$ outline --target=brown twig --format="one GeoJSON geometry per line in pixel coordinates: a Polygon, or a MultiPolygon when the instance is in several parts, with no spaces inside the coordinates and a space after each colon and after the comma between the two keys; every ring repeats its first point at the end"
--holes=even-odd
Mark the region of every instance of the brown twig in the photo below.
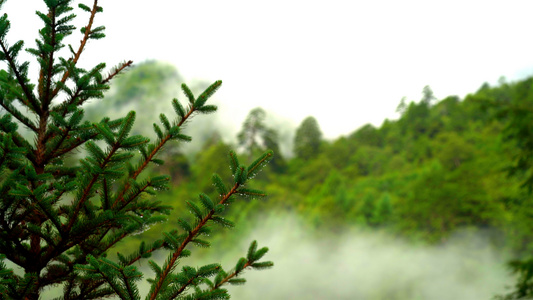
{"type": "MultiPolygon", "coordinates": [[[[88,24],[85,28],[85,32],[83,37],[80,41],[80,45],[76,53],[72,59],[71,57],[71,61],[75,64],[77,63],[80,57],[89,38],[93,24],[94,20],[94,18],[98,10],[98,0],[94,0],[93,6],[91,12],[88,24]]],[[[67,70],[66,70],[60,82],[64,85],[66,81],[70,74],[71,73],[67,70]]],[[[59,84],[54,90],[52,94],[52,99],[56,96],[59,91],[59,84]]]]}
{"type": "Polygon", "coordinates": [[[111,71],[107,78],[100,82],[103,84],[105,84],[107,83],[111,80],[117,75],[125,69],[133,64],[133,61],[129,60],[129,61],[123,63],[117,68],[111,71]]]}
{"type": "MultiPolygon", "coordinates": [[[[215,210],[213,208],[197,225],[194,229],[190,231],[188,235],[178,248],[173,254],[155,285],[153,292],[150,296],[150,300],[154,300],[157,296],[166,278],[173,268],[177,260],[181,255],[186,246],[196,237],[199,232],[213,216],[215,214],[215,210]]],[[[236,183],[230,191],[217,203],[222,205],[226,203],[233,194],[235,194],[240,185],[241,184],[236,183]]]]}
{"type": "MultiPolygon", "coordinates": [[[[170,134],[163,138],[160,142],[146,158],[143,162],[132,175],[130,178],[134,180],[137,178],[148,165],[155,156],[171,138],[170,134]]],[[[118,203],[123,201],[124,196],[131,186],[129,183],[126,183],[124,187],[119,194],[116,199],[112,206],[113,209],[118,203]]],[[[195,107],[191,105],[191,106],[188,112],[180,121],[176,126],[181,127],[186,121],[195,111],[195,107]]]]}
{"type": "Polygon", "coordinates": [[[252,265],[253,264],[249,261],[247,261],[245,265],[243,267],[239,272],[235,271],[232,273],[228,275],[220,282],[211,289],[212,290],[214,290],[220,287],[234,277],[241,273],[243,270],[252,265]]]}

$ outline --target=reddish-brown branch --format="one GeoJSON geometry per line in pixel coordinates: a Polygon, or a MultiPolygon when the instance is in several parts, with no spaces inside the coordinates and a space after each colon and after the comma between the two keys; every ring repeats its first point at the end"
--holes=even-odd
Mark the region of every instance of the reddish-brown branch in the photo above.
{"type": "MultiPolygon", "coordinates": [[[[164,243],[159,247],[150,249],[143,253],[146,254],[151,253],[164,247],[165,247],[166,244],[164,243]]],[[[143,257],[140,255],[136,257],[128,262],[128,265],[131,265],[141,259],[143,257]]]]}
{"type": "Polygon", "coordinates": [[[16,118],[16,119],[29,128],[33,131],[35,132],[38,130],[36,126],[28,120],[28,122],[25,120],[19,117],[17,114],[13,113],[13,109],[12,111],[9,106],[3,104],[5,103],[1,102],[0,104],[8,113],[16,118]]]}
{"type": "Polygon", "coordinates": [[[169,297],[169,299],[174,299],[179,295],[185,291],[194,281],[197,277],[198,279],[198,275],[196,276],[194,276],[188,280],[188,282],[181,286],[182,287],[169,297]]]}
{"type": "Polygon", "coordinates": [[[250,261],[247,261],[245,265],[243,267],[240,272],[235,271],[227,276],[219,283],[212,288],[212,290],[214,290],[218,288],[240,273],[245,269],[251,265],[250,261]]]}
{"type": "MultiPolygon", "coordinates": [[[[94,0],[93,6],[91,12],[88,24],[85,28],[85,32],[83,37],[80,41],[80,45],[74,57],[71,59],[74,64],[76,64],[80,57],[89,38],[93,24],[94,20],[94,18],[98,10],[98,0],[94,0]]],[[[65,83],[70,74],[71,73],[67,70],[66,70],[62,77],[61,82],[63,84],[65,83]]],[[[56,96],[59,91],[59,84],[54,90],[52,94],[52,99],[56,96]]]]}
{"type": "Polygon", "coordinates": [[[107,78],[100,82],[103,84],[106,84],[122,71],[133,64],[133,61],[129,60],[116,69],[111,73],[109,74],[107,78]]]}
{"type": "Polygon", "coordinates": [[[49,17],[51,17],[52,23],[51,28],[52,26],[51,36],[52,50],[48,59],[48,67],[47,72],[46,85],[44,95],[40,95],[41,97],[41,103],[43,112],[48,112],[48,108],[51,101],[53,97],[52,98],[50,94],[52,83],[52,72],[54,68],[54,53],[56,45],[55,40],[56,38],[55,9],[51,9],[49,13],[49,17]]]}
{"type": "Polygon", "coordinates": [[[37,100],[27,85],[24,78],[20,73],[16,66],[14,58],[10,55],[3,40],[0,39],[0,46],[5,55],[5,58],[13,71],[17,80],[23,91],[27,99],[19,99],[23,104],[30,108],[35,112],[39,114],[40,112],[40,108],[37,100]]]}
{"type": "MultiPolygon", "coordinates": [[[[79,95],[81,91],[79,88],[78,88],[74,94],[72,95],[71,99],[66,102],[62,103],[63,111],[61,112],[61,116],[64,117],[65,117],[68,112],[68,107],[75,102],[76,99],[79,95]]],[[[54,133],[50,132],[45,136],[46,140],[47,140],[53,136],[53,134],[54,133]]],[[[50,153],[52,153],[58,149],[61,144],[60,142],[55,150],[54,148],[54,150],[50,153]]]]}
{"type": "MultiPolygon", "coordinates": [[[[137,178],[148,165],[155,156],[170,139],[172,135],[166,135],[147,157],[139,167],[133,174],[130,178],[134,180],[137,178]]],[[[131,186],[129,183],[126,183],[118,196],[112,206],[113,209],[118,203],[123,201],[124,196],[131,186]]],[[[177,125],[179,127],[181,127],[192,114],[195,110],[194,106],[191,105],[190,109],[187,114],[183,117],[177,125]]]]}
{"type": "Polygon", "coordinates": [[[82,140],[80,137],[76,138],[76,142],[70,145],[66,148],[61,149],[57,149],[56,151],[51,154],[49,159],[52,159],[58,157],[62,155],[70,152],[81,145],[90,140],[92,140],[97,137],[100,133],[96,132],[95,133],[85,139],[82,140]]]}
{"type": "MultiPolygon", "coordinates": [[[[129,234],[125,232],[122,234],[116,239],[107,245],[100,253],[104,253],[109,249],[115,245],[117,243],[124,238],[129,235],[129,234]]],[[[132,196],[131,200],[126,203],[125,203],[118,209],[121,210],[129,203],[148,188],[149,186],[147,183],[145,186],[140,189],[139,190],[136,194],[132,196]]],[[[107,229],[105,232],[100,235],[100,241],[102,240],[109,231],[111,229],[107,229]]]]}
{"type": "MultiPolygon", "coordinates": [[[[199,232],[213,216],[215,214],[215,210],[213,208],[197,225],[194,229],[189,232],[189,234],[173,254],[162,273],[157,283],[156,284],[153,292],[150,296],[150,300],[154,300],[158,294],[166,277],[168,276],[177,260],[181,255],[186,246],[197,236],[199,232]]],[[[235,194],[240,184],[236,183],[230,191],[217,203],[222,205],[226,203],[233,194],[235,194]]]]}
{"type": "MultiPolygon", "coordinates": [[[[85,188],[80,199],[77,202],[77,204],[74,210],[73,216],[71,218],[66,228],[65,232],[70,232],[71,229],[74,223],[75,222],[83,204],[89,197],[91,193],[90,193],[92,188],[97,181],[100,175],[101,174],[98,174],[94,175],[90,182],[85,188]]],[[[118,149],[117,145],[114,145],[110,152],[99,167],[104,168],[111,159],[111,158],[118,149]]]]}

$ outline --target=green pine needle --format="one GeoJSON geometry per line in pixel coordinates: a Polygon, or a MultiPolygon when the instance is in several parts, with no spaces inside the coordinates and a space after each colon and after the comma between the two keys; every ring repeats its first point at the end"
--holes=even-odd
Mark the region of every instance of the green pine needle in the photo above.
{"type": "Polygon", "coordinates": [[[184,83],[181,86],[184,93],[188,99],[191,105],[195,103],[195,98],[192,92],[188,86],[184,83]]]}

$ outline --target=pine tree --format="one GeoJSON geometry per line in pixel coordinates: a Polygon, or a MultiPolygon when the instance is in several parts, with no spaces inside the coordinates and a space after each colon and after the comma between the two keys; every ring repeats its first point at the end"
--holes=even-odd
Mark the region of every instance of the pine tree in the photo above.
{"type": "Polygon", "coordinates": [[[38,61],[39,77],[35,83],[28,76],[29,63],[20,61],[19,54],[25,45],[21,40],[9,46],[6,36],[10,26],[7,15],[0,16],[0,59],[7,65],[0,73],[0,105],[3,109],[0,122],[0,299],[39,299],[44,289],[54,286],[62,286],[64,295],[56,299],[98,299],[114,296],[124,299],[141,299],[137,283],[143,276],[135,262],[148,259],[154,251],[166,251],[170,254],[162,266],[151,260],[147,263],[155,273],[147,299],[228,299],[225,284],[242,284],[245,280],[240,276],[245,269],[264,269],[273,266],[271,262],[259,261],[269,249],[257,247],[255,240],[250,246],[247,256],[240,259],[232,270],[226,271],[217,263],[196,267],[183,266],[178,270],[179,260],[190,255],[190,245],[209,247],[209,242],[204,239],[215,224],[233,228],[233,223],[223,217],[223,211],[239,196],[264,197],[264,192],[245,188],[245,184],[273,155],[269,150],[248,166],[240,164],[234,151],[228,154],[235,182],[226,183],[215,173],[211,179],[217,190],[216,197],[201,193],[196,200],[186,202],[192,216],[175,217],[180,228],[163,234],[162,238],[152,243],[141,242],[133,253],[118,253],[116,259],[110,258],[114,246],[126,237],[145,230],[155,223],[165,221],[171,209],[156,199],[157,192],[168,188],[169,177],[165,176],[147,176],[144,172],[149,164],[161,165],[163,161],[157,158],[163,148],[172,141],[181,142],[191,140],[180,130],[194,115],[214,113],[217,107],[205,103],[222,84],[217,80],[196,98],[185,84],[181,86],[189,103],[185,106],[175,98],[172,102],[176,115],[173,120],[161,113],[158,122],[162,125],[152,124],[157,138],[152,142],[146,137],[129,134],[136,117],[135,111],[115,120],[105,117],[95,124],[84,121],[83,104],[90,100],[102,98],[112,80],[131,65],[131,61],[122,62],[108,74],[104,74],[105,64],[100,64],[89,70],[79,68],[78,63],[88,41],[104,38],[104,26],[96,26],[95,17],[103,11],[96,0],[89,6],[79,3],[78,8],[89,16],[87,25],[81,29],[81,42],[77,50],[69,44],[70,58],[61,57],[65,39],[74,32],[73,0],[44,0],[49,11],[36,13],[44,23],[34,48],[25,49],[38,61]],[[73,163],[74,153],[84,153],[85,157],[73,163]],[[32,134],[29,138],[21,133],[24,128],[32,134]],[[17,265],[16,272],[7,265],[17,265]]]}

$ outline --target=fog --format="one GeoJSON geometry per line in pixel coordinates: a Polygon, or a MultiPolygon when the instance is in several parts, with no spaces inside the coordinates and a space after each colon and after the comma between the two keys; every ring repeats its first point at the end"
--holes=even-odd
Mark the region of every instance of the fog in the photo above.
{"type": "MultiPolygon", "coordinates": [[[[415,245],[399,238],[375,231],[351,228],[334,235],[323,233],[311,233],[295,217],[286,216],[272,219],[263,224],[263,228],[254,230],[250,237],[243,239],[239,247],[242,253],[253,239],[257,239],[260,246],[267,246],[271,249],[264,259],[274,261],[275,265],[273,269],[262,271],[249,271],[244,275],[248,282],[243,286],[229,287],[233,299],[411,299],[439,300],[462,299],[490,299],[496,294],[504,293],[507,285],[512,282],[505,265],[506,259],[504,254],[490,245],[487,235],[480,233],[458,233],[440,246],[415,245]]],[[[228,261],[225,265],[232,265],[236,257],[228,261]]]]}

